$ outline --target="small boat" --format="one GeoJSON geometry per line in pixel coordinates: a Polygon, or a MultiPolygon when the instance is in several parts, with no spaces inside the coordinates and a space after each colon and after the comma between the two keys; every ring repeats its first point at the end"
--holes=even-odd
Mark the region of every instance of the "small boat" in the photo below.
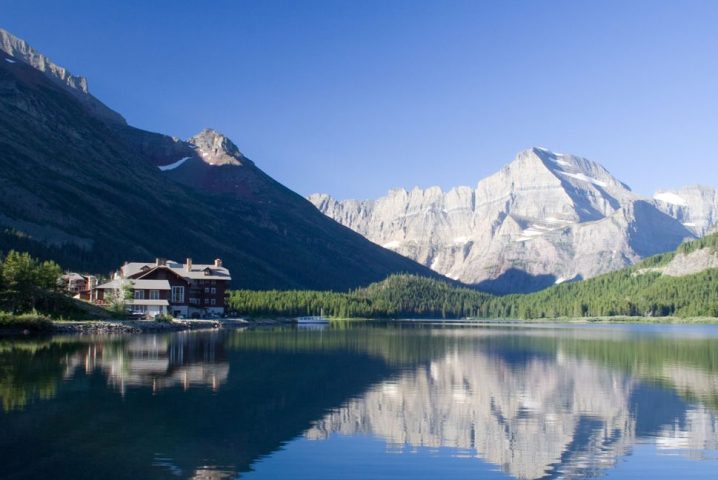
{"type": "Polygon", "coordinates": [[[328,324],[329,322],[322,314],[317,316],[307,316],[297,317],[293,319],[294,323],[301,325],[316,324],[328,324]]]}

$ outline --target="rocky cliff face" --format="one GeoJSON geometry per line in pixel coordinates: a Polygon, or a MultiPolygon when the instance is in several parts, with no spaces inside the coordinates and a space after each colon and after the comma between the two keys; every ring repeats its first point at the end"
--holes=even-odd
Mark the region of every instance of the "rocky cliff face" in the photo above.
{"type": "Polygon", "coordinates": [[[309,199],[322,212],[386,248],[392,249],[452,278],[498,293],[535,290],[568,280],[590,277],[631,264],[643,257],[674,249],[682,240],[695,237],[682,223],[661,210],[650,200],[639,197],[600,165],[580,157],[555,153],[541,148],[533,148],[519,154],[514,161],[495,174],[479,182],[476,188],[460,187],[444,192],[437,188],[392,191],[384,198],[365,201],[337,201],[327,195],[312,195],[309,199]]]}
{"type": "Polygon", "coordinates": [[[657,192],[654,196],[655,205],[662,211],[682,222],[684,226],[698,236],[702,236],[713,231],[718,223],[718,190],[710,187],[695,185],[673,190],[665,190],[657,192]]]}
{"type": "Polygon", "coordinates": [[[56,64],[44,55],[38,52],[23,40],[0,28],[0,51],[4,53],[4,62],[11,64],[19,61],[27,64],[37,70],[42,72],[49,78],[85,105],[86,108],[99,118],[112,123],[127,124],[122,116],[105,105],[90,94],[86,78],[72,74],[65,68],[56,64]]]}
{"type": "Polygon", "coordinates": [[[202,160],[209,165],[233,165],[238,166],[254,164],[242,154],[238,148],[232,141],[222,134],[212,129],[204,129],[198,134],[189,139],[188,143],[194,147],[202,160]]]}

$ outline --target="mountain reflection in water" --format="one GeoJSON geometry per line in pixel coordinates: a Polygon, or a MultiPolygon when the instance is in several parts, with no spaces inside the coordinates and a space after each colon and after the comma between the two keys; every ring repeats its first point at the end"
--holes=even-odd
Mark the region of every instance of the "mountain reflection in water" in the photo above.
{"type": "MultiPolygon", "coordinates": [[[[350,471],[332,470],[328,478],[376,477],[397,453],[412,452],[415,464],[421,464],[419,455],[475,458],[453,466],[453,476],[476,477],[490,465],[512,479],[585,478],[609,474],[642,443],[692,463],[692,473],[709,478],[716,467],[718,444],[718,329],[682,327],[530,328],[473,328],[359,324],[314,331],[279,329],[225,332],[196,332],[104,338],[59,337],[46,340],[0,340],[0,392],[5,412],[0,414],[0,478],[232,478],[247,473],[254,478],[271,478],[278,471],[288,478],[311,478],[311,469],[348,464],[350,471]],[[283,467],[284,456],[308,441],[318,446],[342,438],[349,444],[334,456],[308,456],[299,467],[283,467]],[[366,437],[387,444],[383,454],[361,449],[366,437]]],[[[665,470],[668,477],[681,474],[665,470]]]]}

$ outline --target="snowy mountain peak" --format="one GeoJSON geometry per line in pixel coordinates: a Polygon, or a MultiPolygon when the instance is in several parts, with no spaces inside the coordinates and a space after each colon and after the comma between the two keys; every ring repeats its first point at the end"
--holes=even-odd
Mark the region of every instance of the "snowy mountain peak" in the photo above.
{"type": "Polygon", "coordinates": [[[670,250],[692,234],[680,222],[656,208],[653,203],[634,194],[601,165],[578,156],[556,153],[544,148],[534,147],[521,152],[501,170],[477,183],[476,188],[458,187],[445,192],[435,188],[423,190],[394,190],[384,197],[363,201],[337,201],[326,195],[315,195],[308,198],[320,211],[378,244],[407,256],[451,278],[478,285],[492,292],[526,291],[547,286],[567,279],[586,278],[627,265],[646,255],[670,250]]]}
{"type": "Polygon", "coordinates": [[[630,187],[616,179],[607,169],[600,164],[582,157],[554,152],[542,147],[535,147],[527,151],[539,158],[548,169],[561,180],[580,189],[591,187],[600,189],[613,196],[618,196],[632,195],[630,187]]]}
{"type": "Polygon", "coordinates": [[[245,157],[234,143],[229,138],[213,129],[204,129],[198,134],[189,139],[188,143],[193,146],[199,155],[205,163],[218,166],[225,165],[234,165],[238,166],[247,165],[253,165],[253,163],[245,157]]]}

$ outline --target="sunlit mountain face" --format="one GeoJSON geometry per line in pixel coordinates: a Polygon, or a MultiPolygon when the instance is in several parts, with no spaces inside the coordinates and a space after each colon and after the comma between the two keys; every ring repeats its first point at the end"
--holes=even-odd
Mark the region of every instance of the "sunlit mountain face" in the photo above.
{"type": "Polygon", "coordinates": [[[660,469],[657,476],[689,472],[692,478],[712,478],[718,451],[718,329],[713,327],[569,327],[533,328],[408,326],[372,323],[307,330],[289,328],[92,338],[60,337],[36,340],[5,340],[0,343],[0,396],[4,408],[0,416],[2,472],[12,478],[237,478],[374,478],[385,472],[396,472],[391,478],[431,478],[443,471],[455,472],[457,478],[630,478],[632,464],[660,469]]]}

